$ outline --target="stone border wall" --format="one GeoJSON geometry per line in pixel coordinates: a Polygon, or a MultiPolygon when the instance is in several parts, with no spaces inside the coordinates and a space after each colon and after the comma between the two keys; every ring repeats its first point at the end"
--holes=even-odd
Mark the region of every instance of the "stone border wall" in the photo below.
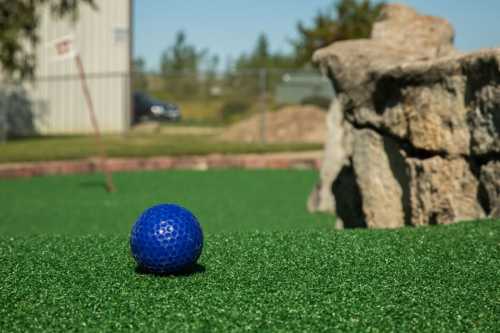
{"type": "MultiPolygon", "coordinates": [[[[163,157],[141,158],[116,158],[108,159],[106,167],[113,171],[164,170],[182,169],[199,170],[237,168],[242,169],[311,169],[318,170],[321,163],[322,152],[301,152],[295,153],[250,154],[232,155],[215,154],[204,156],[163,157]]],[[[10,163],[0,164],[0,178],[4,179],[9,178],[82,173],[93,173],[101,170],[99,159],[92,158],[83,160],[61,161],[53,161],[10,163]]]]}

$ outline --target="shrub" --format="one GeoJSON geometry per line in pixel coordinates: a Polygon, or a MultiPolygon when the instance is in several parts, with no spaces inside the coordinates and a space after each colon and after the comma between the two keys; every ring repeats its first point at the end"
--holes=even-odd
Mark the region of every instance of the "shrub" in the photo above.
{"type": "Polygon", "coordinates": [[[223,104],[220,113],[221,117],[224,122],[229,122],[234,121],[242,117],[246,113],[248,112],[251,106],[248,102],[241,100],[233,100],[227,102],[223,104]]]}
{"type": "Polygon", "coordinates": [[[0,138],[13,137],[34,136],[36,132],[34,124],[33,106],[25,90],[21,88],[2,88],[0,91],[0,138]]]}

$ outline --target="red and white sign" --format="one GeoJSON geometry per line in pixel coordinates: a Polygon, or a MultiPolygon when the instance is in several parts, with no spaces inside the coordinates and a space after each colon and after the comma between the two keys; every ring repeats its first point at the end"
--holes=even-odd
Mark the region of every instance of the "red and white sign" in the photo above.
{"type": "Polygon", "coordinates": [[[75,39],[73,35],[67,35],[62,37],[61,37],[54,40],[49,43],[49,52],[51,60],[56,61],[63,60],[75,57],[78,54],[75,43],[75,39]]]}

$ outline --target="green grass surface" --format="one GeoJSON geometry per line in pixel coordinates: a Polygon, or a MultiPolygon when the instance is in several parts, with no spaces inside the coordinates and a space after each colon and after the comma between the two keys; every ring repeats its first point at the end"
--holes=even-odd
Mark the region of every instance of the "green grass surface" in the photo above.
{"type": "MultiPolygon", "coordinates": [[[[215,140],[213,137],[204,135],[166,135],[144,134],[133,134],[120,136],[105,136],[103,141],[106,145],[109,156],[114,157],[148,157],[162,155],[170,155],[174,156],[185,155],[203,155],[214,153],[234,154],[243,153],[264,153],[269,152],[314,150],[321,149],[322,145],[318,144],[302,143],[265,144],[257,143],[223,142],[215,140]]],[[[0,144],[0,163],[26,161],[61,160],[85,158],[98,155],[98,151],[95,144],[95,138],[91,136],[62,136],[58,137],[44,137],[9,141],[4,144],[0,144]]]]}
{"type": "Polygon", "coordinates": [[[0,331],[27,331],[37,329],[48,331],[86,330],[91,331],[263,331],[430,331],[497,331],[500,326],[500,223],[496,221],[466,222],[457,225],[387,231],[356,230],[334,231],[332,218],[324,215],[309,215],[305,210],[305,199],[317,175],[308,171],[229,171],[199,172],[124,173],[116,175],[119,192],[111,195],[105,194],[98,175],[51,177],[1,182],[0,192],[0,331]],[[173,277],[158,277],[137,273],[128,248],[128,232],[133,221],[144,207],[162,201],[175,201],[190,207],[199,218],[206,232],[205,248],[197,271],[190,275],[173,277]]]}
{"type": "Polygon", "coordinates": [[[108,194],[104,188],[103,177],[97,174],[91,175],[79,175],[11,180],[3,180],[0,189],[0,234],[13,234],[17,235],[46,233],[63,234],[128,234],[134,221],[145,208],[163,202],[174,202],[190,208],[203,223],[204,230],[208,233],[216,233],[221,231],[238,232],[257,230],[267,231],[310,228],[332,228],[334,218],[324,215],[310,215],[306,210],[306,202],[309,191],[318,177],[314,171],[270,170],[252,171],[230,170],[207,171],[191,171],[131,172],[114,174],[114,182],[118,189],[117,193],[108,194]]]}

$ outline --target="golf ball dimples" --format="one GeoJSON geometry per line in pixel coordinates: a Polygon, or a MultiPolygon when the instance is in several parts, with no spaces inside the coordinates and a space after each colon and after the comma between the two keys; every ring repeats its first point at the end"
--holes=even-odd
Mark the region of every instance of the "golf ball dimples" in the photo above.
{"type": "Polygon", "coordinates": [[[150,208],[143,212],[132,228],[130,243],[132,254],[139,266],[142,268],[155,273],[174,273],[180,271],[193,265],[199,257],[201,253],[203,244],[203,236],[201,228],[195,216],[186,209],[180,206],[172,204],[161,204],[150,208]]]}

